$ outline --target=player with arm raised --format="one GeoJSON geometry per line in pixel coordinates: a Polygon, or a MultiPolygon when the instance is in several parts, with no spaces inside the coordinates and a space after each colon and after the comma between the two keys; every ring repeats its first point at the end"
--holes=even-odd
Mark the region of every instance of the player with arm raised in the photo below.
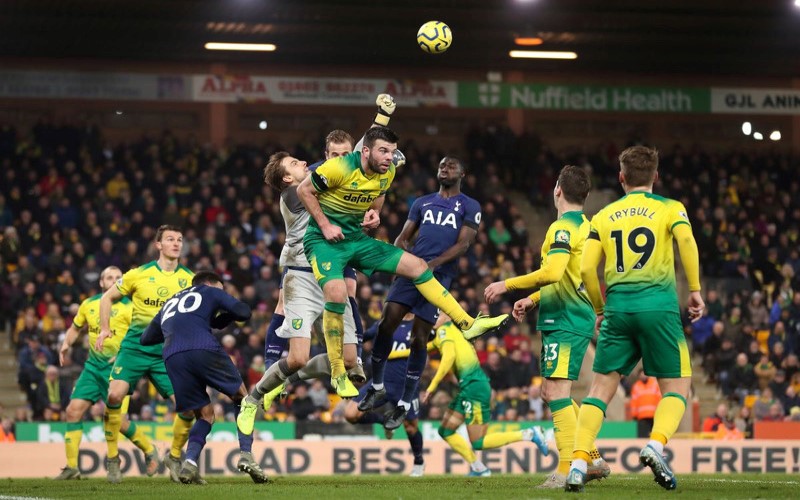
{"type": "Polygon", "coordinates": [[[363,228],[377,227],[386,192],[394,179],[396,166],[394,160],[398,138],[389,128],[378,126],[367,131],[361,150],[326,162],[297,187],[298,196],[312,217],[304,238],[304,246],[316,278],[323,290],[325,302],[323,329],[331,365],[331,380],[339,395],[352,398],[358,392],[347,378],[342,357],[344,314],[346,307],[346,288],[343,278],[343,270],[348,264],[367,274],[377,271],[387,272],[411,279],[428,301],[453,317],[456,324],[472,336],[500,327],[508,321],[508,315],[471,318],[435,277],[425,261],[399,248],[364,234],[363,228]]]}
{"type": "MultiPolygon", "coordinates": [[[[559,451],[559,468],[542,484],[541,488],[564,488],[571,460],[579,407],[571,398],[572,382],[578,379],[585,354],[594,333],[595,317],[594,310],[585,290],[580,274],[581,259],[586,238],[589,232],[589,222],[583,212],[583,206],[591,188],[591,181],[584,169],[574,166],[564,166],[560,173],[552,195],[558,212],[558,219],[550,225],[541,249],[542,264],[539,271],[493,283],[485,289],[485,301],[492,303],[508,290],[538,289],[530,296],[515,302],[513,315],[518,321],[522,321],[525,314],[539,304],[538,328],[542,333],[541,372],[543,377],[542,394],[552,413],[556,444],[559,451]]],[[[590,453],[593,463],[588,469],[587,480],[608,477],[610,469],[594,446],[590,453]]]]}
{"type": "Polygon", "coordinates": [[[622,375],[629,375],[641,358],[645,374],[657,378],[663,397],[656,409],[650,440],[640,453],[640,462],[651,469],[658,484],[669,491],[676,488],[677,480],[662,455],[664,446],[676,431],[684,414],[691,384],[691,361],[683,331],[676,288],[673,240],[677,243],[690,291],[688,302],[689,316],[694,321],[701,316],[704,306],[701,296],[698,252],[685,207],[680,202],[653,194],[653,185],[657,179],[658,151],[642,146],[634,146],[621,152],[619,179],[627,195],[605,207],[593,217],[582,260],[581,276],[596,313],[600,331],[593,368],[595,375],[588,397],[584,400],[579,412],[572,466],[567,477],[565,490],[575,492],[583,491],[590,450],[602,425],[607,405],[616,393],[622,375]],[[604,256],[607,303],[603,301],[596,269],[604,256]]]}
{"type": "MultiPolygon", "coordinates": [[[[207,391],[208,386],[231,398],[237,406],[248,393],[238,370],[211,331],[212,328],[222,329],[233,321],[247,321],[251,315],[250,308],[224,291],[220,277],[211,271],[201,271],[194,275],[191,288],[179,292],[169,298],[141,336],[140,341],[143,346],[163,345],[163,358],[168,376],[176,390],[175,395],[176,411],[183,412],[192,411],[197,418],[189,433],[189,442],[184,463],[179,473],[179,480],[186,484],[206,484],[199,474],[198,461],[215,418],[214,410],[207,391]]],[[[239,432],[240,456],[237,467],[240,471],[248,473],[255,483],[267,482],[267,477],[254,459],[252,453],[252,437],[239,432]]]]}
{"type": "MultiPolygon", "coordinates": [[[[277,152],[271,156],[264,170],[265,184],[281,192],[280,208],[286,227],[286,242],[281,254],[281,263],[284,268],[282,297],[285,320],[272,336],[268,334],[265,351],[275,359],[244,401],[237,422],[238,428],[247,434],[252,432],[259,400],[263,398],[266,409],[283,388],[288,377],[297,374],[303,379],[314,378],[330,373],[330,362],[327,355],[319,355],[309,360],[312,326],[323,312],[325,305],[323,293],[316,280],[305,252],[303,239],[311,217],[297,196],[297,187],[312,173],[306,163],[293,157],[287,152],[277,152]],[[285,348],[284,343],[288,343],[288,356],[280,360],[280,354],[285,348]]],[[[350,371],[353,378],[364,379],[363,370],[357,360],[359,339],[358,335],[360,320],[357,311],[345,315],[343,352],[346,366],[350,371]]],[[[334,147],[336,151],[330,152],[331,158],[337,158],[348,149],[352,150],[352,137],[341,131],[328,135],[332,141],[328,147],[334,147]]],[[[377,101],[389,110],[384,112],[380,107],[376,120],[380,117],[387,118],[395,108],[391,96],[380,94],[377,101]]],[[[346,267],[345,273],[355,280],[355,270],[346,267]]],[[[351,309],[357,305],[353,299],[344,306],[351,309]]],[[[399,153],[397,162],[403,163],[405,159],[399,153]]]]}
{"type": "MultiPolygon", "coordinates": [[[[409,212],[407,221],[395,242],[396,246],[426,261],[428,267],[445,289],[449,289],[456,272],[456,260],[465,253],[475,238],[481,219],[481,209],[479,203],[461,192],[461,182],[465,174],[464,165],[456,158],[447,156],[440,161],[437,177],[440,187],[439,191],[416,199],[409,212]],[[417,237],[412,249],[412,242],[416,233],[417,237]]],[[[384,380],[384,369],[387,357],[392,347],[392,336],[407,312],[413,312],[415,316],[413,332],[407,368],[405,387],[393,412],[383,423],[389,431],[402,425],[411,406],[412,399],[416,398],[418,382],[427,361],[426,345],[438,316],[438,310],[422,295],[410,278],[397,277],[388,293],[373,350],[372,361],[373,376],[371,388],[358,406],[359,411],[369,411],[376,402],[385,399],[384,380]]]]}
{"type": "MultiPolygon", "coordinates": [[[[101,400],[105,402],[108,391],[110,373],[123,336],[131,323],[131,302],[126,296],[112,305],[110,324],[112,331],[120,333],[104,342],[103,351],[96,350],[94,345],[100,330],[99,302],[102,295],[98,294],[83,301],[80,306],[72,324],[66,332],[59,354],[60,364],[63,365],[71,347],[76,341],[83,330],[88,330],[90,348],[89,355],[82,372],[75,384],[66,413],[67,429],[64,438],[67,460],[67,465],[55,480],[81,479],[78,463],[79,448],[83,433],[82,428],[82,418],[91,405],[101,400]]],[[[129,420],[123,411],[123,418],[119,431],[144,452],[147,474],[151,476],[157,471],[161,464],[157,451],[144,432],[133,422],[129,420]]],[[[103,293],[113,286],[123,275],[115,265],[104,269],[100,275],[100,288],[103,293]]],[[[108,470],[108,481],[113,482],[120,482],[119,468],[111,466],[108,470]]],[[[118,449],[108,451],[107,460],[119,462],[118,449]]],[[[128,397],[123,401],[123,409],[127,407],[128,397]]]]}
{"type": "MultiPolygon", "coordinates": [[[[183,240],[182,231],[176,226],[163,225],[158,228],[155,238],[155,246],[159,253],[158,259],[126,272],[118,282],[104,293],[99,303],[100,323],[100,334],[95,343],[96,350],[102,350],[105,340],[123,334],[120,349],[111,372],[107,404],[108,413],[104,423],[109,449],[116,449],[121,420],[121,404],[126,395],[132,393],[139,379],[146,376],[150,379],[162,397],[174,399],[174,390],[165,369],[160,345],[145,347],[140,344],[139,339],[142,333],[167,299],[177,292],[190,286],[193,273],[179,263],[183,240]],[[113,332],[110,327],[112,304],[126,296],[131,299],[133,309],[131,323],[127,332],[113,332]]],[[[171,449],[164,461],[169,470],[172,481],[178,482],[181,449],[186,442],[193,417],[191,412],[184,414],[177,414],[173,423],[173,437],[171,449]]],[[[109,464],[119,469],[119,459],[109,464]]]]}
{"type": "Polygon", "coordinates": [[[464,458],[470,466],[470,476],[486,477],[491,475],[491,471],[477,457],[474,450],[497,448],[514,442],[530,441],[537,445],[540,452],[546,456],[549,451],[540,427],[536,426],[522,430],[514,431],[488,433],[488,427],[491,410],[491,388],[489,380],[481,367],[474,346],[464,338],[462,333],[449,319],[445,314],[441,314],[432,345],[441,353],[441,360],[437,371],[423,395],[423,403],[427,404],[443,379],[452,370],[459,382],[459,392],[453,399],[443,417],[439,430],[439,434],[451,448],[464,458]],[[467,431],[471,444],[455,431],[463,424],[467,425],[467,431]]]}

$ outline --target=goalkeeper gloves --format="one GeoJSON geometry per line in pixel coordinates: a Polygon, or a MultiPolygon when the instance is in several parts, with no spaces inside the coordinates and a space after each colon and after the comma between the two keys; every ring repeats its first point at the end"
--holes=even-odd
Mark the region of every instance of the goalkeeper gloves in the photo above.
{"type": "Polygon", "coordinates": [[[403,166],[406,162],[406,158],[404,154],[398,149],[395,149],[393,153],[393,157],[392,161],[397,169],[403,166]]]}
{"type": "Polygon", "coordinates": [[[376,105],[378,106],[378,110],[374,120],[374,124],[382,126],[387,126],[390,120],[390,116],[394,111],[396,107],[396,104],[392,96],[388,94],[379,94],[376,99],[376,105]]]}

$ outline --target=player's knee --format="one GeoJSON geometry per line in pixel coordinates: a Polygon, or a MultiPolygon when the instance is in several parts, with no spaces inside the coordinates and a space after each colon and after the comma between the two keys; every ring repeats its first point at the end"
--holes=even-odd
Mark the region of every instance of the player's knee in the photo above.
{"type": "Polygon", "coordinates": [[[344,304],[348,302],[347,290],[345,285],[344,280],[331,280],[324,285],[324,296],[326,302],[332,302],[344,304]]]}
{"type": "Polygon", "coordinates": [[[66,418],[67,422],[76,422],[81,421],[82,413],[80,405],[77,400],[73,400],[68,404],[66,411],[66,418]]]}
{"type": "Polygon", "coordinates": [[[443,426],[440,426],[438,430],[438,434],[444,439],[455,434],[455,430],[447,428],[443,426]]]}
{"type": "Polygon", "coordinates": [[[289,354],[286,359],[287,359],[288,368],[293,371],[299,370],[305,366],[308,362],[310,358],[308,352],[294,352],[290,350],[289,354]]]}
{"type": "Polygon", "coordinates": [[[109,390],[107,398],[107,404],[112,406],[119,407],[122,403],[125,396],[124,392],[120,390],[109,390]]]}
{"type": "Polygon", "coordinates": [[[414,257],[412,264],[412,271],[416,279],[429,269],[428,264],[422,259],[418,257],[414,257]]]}
{"type": "Polygon", "coordinates": [[[418,428],[416,420],[414,421],[409,421],[407,420],[403,422],[404,428],[406,432],[409,436],[416,434],[418,432],[418,428]]]}
{"type": "Polygon", "coordinates": [[[346,404],[344,416],[346,421],[352,424],[357,424],[360,417],[360,412],[357,407],[357,403],[351,401],[346,404]]]}

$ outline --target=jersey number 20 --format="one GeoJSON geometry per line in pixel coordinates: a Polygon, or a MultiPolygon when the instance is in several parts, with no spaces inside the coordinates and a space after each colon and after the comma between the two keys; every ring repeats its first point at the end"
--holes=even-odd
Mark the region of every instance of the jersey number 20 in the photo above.
{"type": "MultiPolygon", "coordinates": [[[[655,236],[649,228],[645,227],[637,227],[628,234],[627,241],[627,245],[631,251],[640,255],[639,259],[633,267],[634,270],[640,270],[644,267],[651,257],[654,250],[656,241],[655,236]],[[644,236],[644,242],[640,244],[637,240],[640,236],[644,236]]],[[[624,250],[623,246],[626,242],[622,230],[615,230],[610,233],[611,238],[615,241],[616,257],[616,262],[615,267],[617,272],[621,273],[625,271],[624,258],[624,250]]]]}
{"type": "Polygon", "coordinates": [[[189,292],[181,297],[180,299],[174,298],[168,300],[164,306],[164,311],[162,315],[161,322],[162,324],[168,319],[175,315],[177,312],[184,313],[192,312],[199,308],[202,302],[202,297],[199,293],[193,292],[189,292]],[[188,304],[190,298],[192,299],[191,304],[188,304]]]}

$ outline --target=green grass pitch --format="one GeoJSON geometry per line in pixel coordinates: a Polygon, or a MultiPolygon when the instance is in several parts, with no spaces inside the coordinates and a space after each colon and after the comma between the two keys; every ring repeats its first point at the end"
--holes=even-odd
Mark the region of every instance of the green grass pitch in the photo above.
{"type": "Polygon", "coordinates": [[[600,482],[589,483],[583,495],[568,494],[559,490],[542,490],[534,487],[544,481],[545,475],[496,475],[489,478],[469,478],[458,476],[427,476],[419,479],[399,476],[289,476],[272,478],[269,484],[254,485],[247,477],[208,476],[206,486],[173,484],[164,476],[152,478],[125,478],[122,484],[112,485],[101,479],[59,482],[48,479],[0,479],[0,499],[23,498],[68,498],[168,500],[229,499],[239,500],[273,498],[290,500],[311,499],[427,499],[535,499],[572,497],[613,500],[659,498],[723,500],[728,499],[776,498],[799,498],[800,476],[777,474],[710,474],[678,475],[678,490],[671,492],[664,491],[654,483],[651,475],[630,475],[618,474],[600,482]]]}

